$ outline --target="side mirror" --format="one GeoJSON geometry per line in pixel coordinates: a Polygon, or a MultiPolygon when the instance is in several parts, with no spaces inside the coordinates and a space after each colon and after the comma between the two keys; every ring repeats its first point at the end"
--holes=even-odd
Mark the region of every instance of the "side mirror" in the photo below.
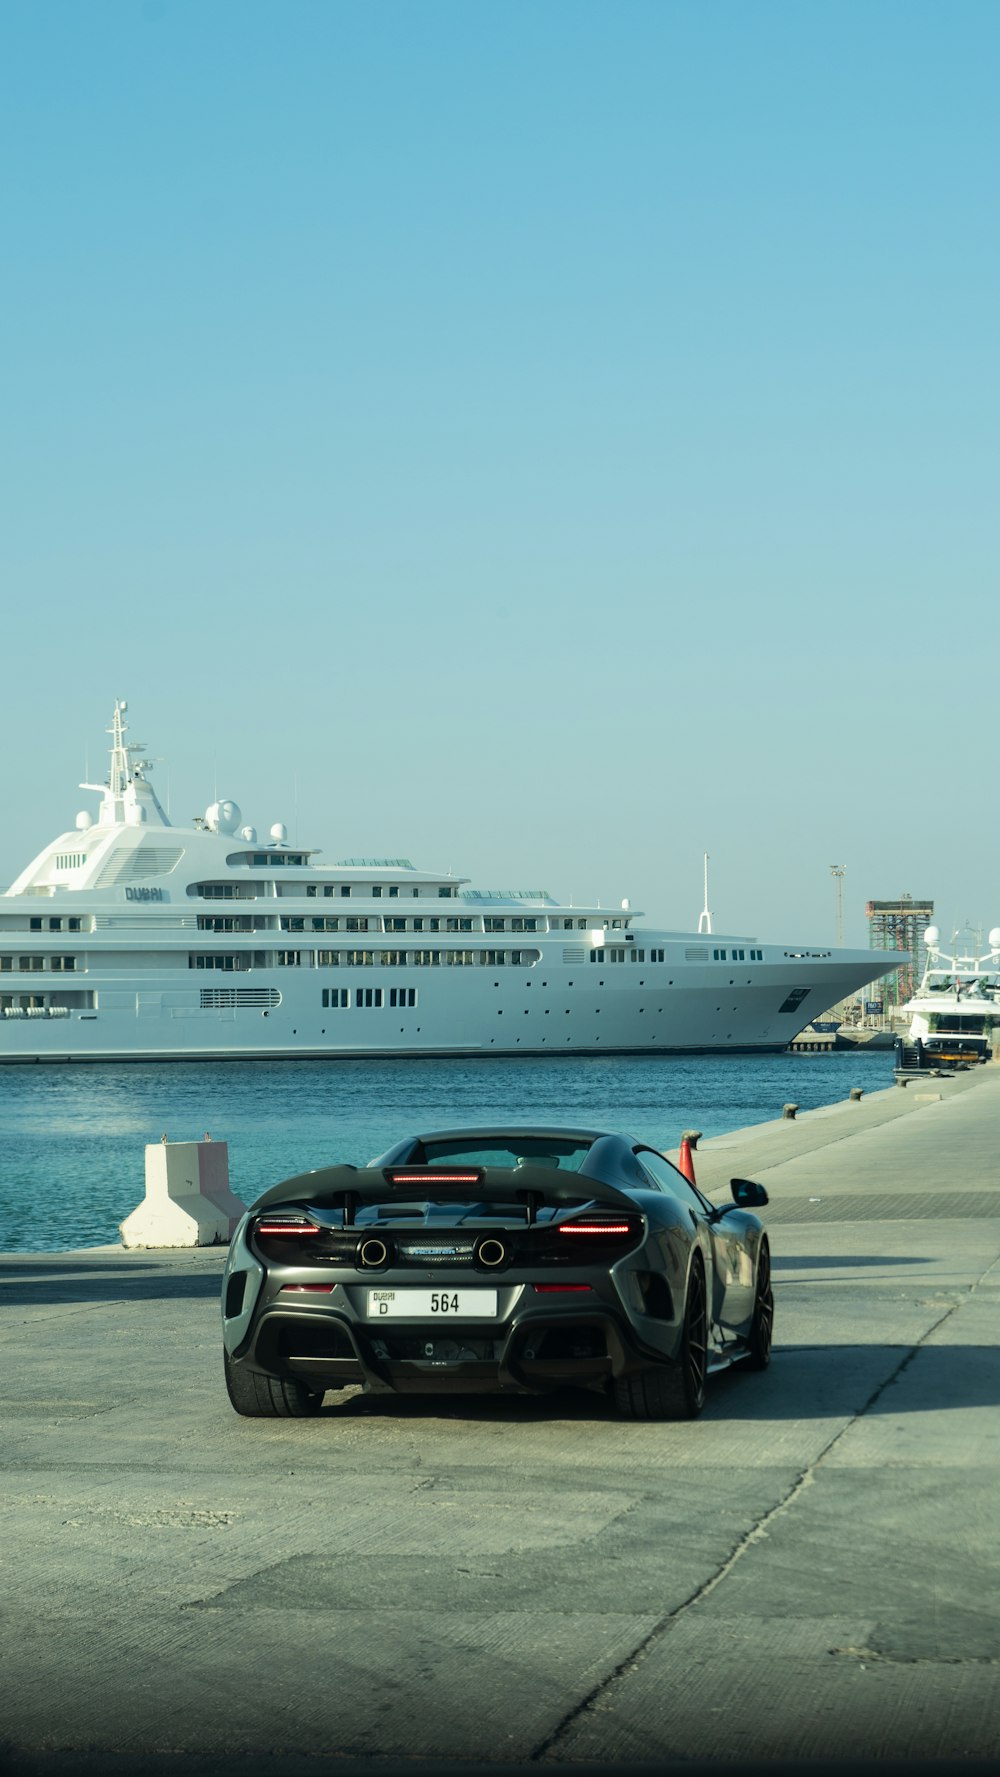
{"type": "Polygon", "coordinates": [[[765,1206],[769,1201],[766,1189],[760,1184],[751,1180],[733,1177],[730,1182],[731,1194],[735,1205],[740,1208],[753,1209],[765,1206]]]}

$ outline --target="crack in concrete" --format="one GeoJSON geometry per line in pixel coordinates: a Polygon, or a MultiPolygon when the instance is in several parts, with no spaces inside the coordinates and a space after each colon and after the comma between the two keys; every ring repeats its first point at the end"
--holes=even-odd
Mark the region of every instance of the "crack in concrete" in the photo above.
{"type": "MultiPolygon", "coordinates": [[[[867,1401],[827,1442],[793,1482],[784,1496],[765,1512],[744,1535],[712,1576],[693,1591],[689,1597],[655,1624],[605,1678],[599,1681],[556,1725],[529,1755],[529,1762],[539,1762],[546,1758],[574,1724],[591,1710],[601,1706],[601,1701],[621,1678],[635,1669],[665,1633],[719,1587],[749,1550],[767,1538],[769,1527],[776,1519],[791,1510],[803,1493],[813,1484],[816,1473],[830,1453],[855,1425],[870,1413],[884,1392],[897,1382],[935,1332],[956,1313],[962,1302],[955,1302],[931,1324],[890,1373],[874,1390],[867,1401]]],[[[961,1301],[967,1301],[999,1261],[992,1260],[961,1301]]]]}

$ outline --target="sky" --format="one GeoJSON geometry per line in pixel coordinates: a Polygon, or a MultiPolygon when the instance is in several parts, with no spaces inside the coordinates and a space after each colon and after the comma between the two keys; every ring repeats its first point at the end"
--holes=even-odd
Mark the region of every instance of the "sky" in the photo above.
{"type": "Polygon", "coordinates": [[[489,887],[546,887],[561,899],[631,904],[670,928],[696,924],[707,850],[716,929],[827,944],[837,936],[833,863],[844,867],[844,941],[865,945],[867,899],[933,898],[941,926],[1000,924],[996,640],[1000,249],[998,226],[1000,6],[984,0],[280,0],[6,0],[0,12],[0,758],[0,884],[96,801],[75,786],[104,772],[114,699],[128,698],[132,738],[148,743],[159,794],[182,823],[225,794],[263,831],[278,819],[324,860],[401,855],[489,887]]]}

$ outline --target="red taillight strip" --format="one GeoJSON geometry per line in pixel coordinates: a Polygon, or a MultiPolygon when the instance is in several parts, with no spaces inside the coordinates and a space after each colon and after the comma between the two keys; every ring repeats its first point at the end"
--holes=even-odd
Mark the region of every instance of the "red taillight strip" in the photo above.
{"type": "Polygon", "coordinates": [[[287,1284],[281,1287],[280,1293],[331,1293],[335,1286],[331,1283],[300,1283],[298,1284],[287,1284]]]}
{"type": "Polygon", "coordinates": [[[276,1219],[272,1221],[260,1221],[256,1227],[256,1234],[264,1236],[311,1236],[321,1233],[321,1228],[310,1222],[289,1220],[283,1221],[276,1219]]]}
{"type": "Polygon", "coordinates": [[[625,1223],[612,1224],[595,1222],[591,1223],[577,1222],[564,1224],[560,1226],[559,1232],[563,1234],[578,1234],[604,1236],[612,1235],[619,1236],[630,1234],[635,1231],[633,1224],[625,1223]]]}
{"type": "Polygon", "coordinates": [[[536,1283],[532,1287],[536,1293],[577,1293],[581,1292],[592,1293],[592,1286],[584,1283],[552,1283],[540,1284],[536,1283]]]}
{"type": "Polygon", "coordinates": [[[481,1172],[456,1172],[404,1171],[406,1172],[390,1172],[390,1182],[394,1184],[478,1184],[481,1180],[481,1172]]]}

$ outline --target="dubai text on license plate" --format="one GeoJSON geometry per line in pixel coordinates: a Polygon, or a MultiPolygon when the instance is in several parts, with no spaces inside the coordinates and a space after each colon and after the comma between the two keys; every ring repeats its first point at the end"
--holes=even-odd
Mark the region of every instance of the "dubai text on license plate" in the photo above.
{"type": "Polygon", "coordinates": [[[495,1318],[497,1310],[497,1291],[477,1289],[403,1289],[368,1290],[368,1318],[400,1317],[422,1319],[446,1319],[495,1318]]]}

